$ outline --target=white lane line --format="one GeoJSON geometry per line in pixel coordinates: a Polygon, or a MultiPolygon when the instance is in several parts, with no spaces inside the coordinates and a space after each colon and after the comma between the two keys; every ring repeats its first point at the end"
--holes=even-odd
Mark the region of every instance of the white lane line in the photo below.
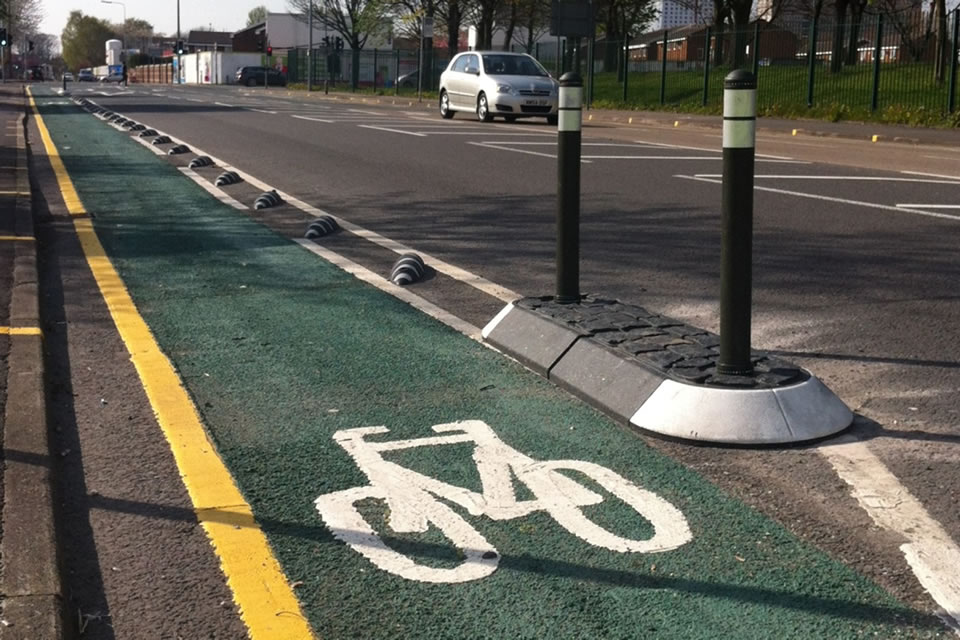
{"type": "Polygon", "coordinates": [[[138,137],[132,137],[133,140],[148,148],[150,150],[155,154],[161,156],[166,156],[167,154],[156,146],[147,141],[147,139],[138,137]]]}
{"type": "Polygon", "coordinates": [[[277,113],[276,111],[264,110],[255,108],[247,107],[248,110],[260,113],[268,114],[272,115],[276,115],[277,113]]]}
{"type": "MultiPolygon", "coordinates": [[[[276,188],[277,193],[287,203],[315,217],[326,215],[335,219],[341,228],[368,241],[388,249],[398,254],[416,252],[436,271],[477,289],[490,296],[505,302],[512,302],[522,297],[520,294],[471,272],[446,262],[428,253],[420,251],[371,231],[333,214],[308,204],[286,192],[276,188]]],[[[248,183],[263,191],[269,191],[275,188],[255,177],[196,147],[191,147],[197,155],[207,155],[217,165],[227,171],[234,171],[248,183]]],[[[178,144],[183,143],[171,136],[178,144]]]]}
{"type": "Polygon", "coordinates": [[[960,550],[940,524],[932,518],[920,502],[913,496],[869,449],[866,444],[848,435],[818,448],[819,453],[828,460],[842,480],[850,485],[852,495],[877,525],[907,539],[900,547],[906,560],[921,584],[944,611],[943,620],[960,634],[960,558],[960,550]]]}
{"type": "Polygon", "coordinates": [[[236,209],[247,211],[248,207],[230,196],[214,185],[210,183],[197,173],[188,167],[178,167],[179,171],[190,178],[201,187],[221,202],[236,209]]]}
{"type": "MultiPolygon", "coordinates": [[[[490,132],[482,131],[459,131],[430,131],[423,135],[464,135],[473,136],[482,135],[490,132]]],[[[499,133],[496,135],[511,135],[519,137],[554,137],[554,134],[538,133],[499,133]]]]}
{"type": "MultiPolygon", "coordinates": [[[[914,209],[900,208],[888,205],[820,195],[759,186],[754,185],[755,190],[833,202],[890,211],[910,213],[922,216],[960,221],[960,216],[932,212],[914,209]]],[[[722,180],[688,175],[675,174],[673,177],[716,184],[722,184],[722,180]]]]}
{"type": "Polygon", "coordinates": [[[293,118],[310,121],[332,124],[334,121],[328,119],[324,119],[318,118],[299,115],[292,115],[291,117],[293,118]]]}
{"type": "Polygon", "coordinates": [[[351,108],[346,110],[353,113],[372,115],[375,116],[379,116],[386,115],[386,112],[382,111],[368,111],[370,110],[355,109],[351,108]]]}
{"type": "Polygon", "coordinates": [[[309,116],[290,116],[291,118],[295,118],[298,120],[308,120],[312,122],[324,122],[328,124],[333,124],[333,120],[325,120],[322,118],[312,118],[309,116]]]}
{"type": "Polygon", "coordinates": [[[222,106],[230,108],[235,108],[235,105],[221,102],[215,102],[215,105],[222,106]]]}
{"type": "Polygon", "coordinates": [[[929,173],[925,172],[907,171],[905,170],[900,172],[909,175],[913,175],[930,177],[941,178],[949,179],[955,181],[960,181],[960,176],[944,174],[929,173]]]}
{"type": "Polygon", "coordinates": [[[427,137],[426,134],[412,132],[396,129],[385,127],[369,125],[357,125],[358,127],[371,129],[402,134],[420,137],[427,137]]]}
{"type": "Polygon", "coordinates": [[[897,204],[896,207],[907,208],[930,209],[960,209],[960,205],[931,204],[908,203],[906,204],[897,204]]]}
{"type": "Polygon", "coordinates": [[[454,329],[471,339],[482,343],[480,328],[454,315],[413,293],[409,289],[394,284],[388,280],[341,255],[306,239],[295,239],[296,243],[353,276],[409,304],[415,308],[454,329]]]}
{"type": "MultiPolygon", "coordinates": [[[[756,179],[809,180],[844,181],[868,181],[891,182],[923,183],[936,184],[960,184],[958,181],[930,179],[924,178],[911,178],[868,176],[828,176],[806,175],[767,175],[759,174],[754,176],[756,179]]],[[[695,174],[695,177],[706,178],[721,178],[722,174],[695,174]]]]}
{"type": "Polygon", "coordinates": [[[184,98],[188,101],[200,103],[200,102],[204,102],[203,100],[194,98],[184,98]]]}
{"type": "Polygon", "coordinates": [[[722,159],[715,156],[662,156],[640,155],[582,155],[581,158],[596,159],[620,159],[643,160],[701,160],[716,161],[722,159]]]}
{"type": "MultiPolygon", "coordinates": [[[[723,149],[698,147],[655,142],[642,140],[635,140],[636,143],[665,148],[701,151],[710,152],[720,154],[723,149]]],[[[755,154],[757,158],[765,158],[773,160],[779,160],[795,162],[799,164],[810,164],[809,162],[803,161],[796,161],[791,157],[767,154],[755,154]]]]}
{"type": "MultiPolygon", "coordinates": [[[[543,153],[539,152],[522,149],[516,149],[505,146],[483,142],[473,142],[471,141],[466,144],[487,148],[502,150],[517,153],[554,159],[558,158],[556,154],[543,153]]],[[[585,164],[592,163],[591,160],[581,158],[581,163],[585,164]]]]}

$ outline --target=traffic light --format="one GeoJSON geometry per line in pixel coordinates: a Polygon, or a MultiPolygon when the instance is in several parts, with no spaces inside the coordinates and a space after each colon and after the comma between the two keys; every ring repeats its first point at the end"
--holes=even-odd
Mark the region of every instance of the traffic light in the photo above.
{"type": "Polygon", "coordinates": [[[33,51],[35,47],[34,41],[30,40],[28,42],[28,51],[33,51]]]}
{"type": "Polygon", "coordinates": [[[182,55],[184,52],[184,44],[182,40],[178,40],[176,43],[176,51],[177,55],[182,55]]]}
{"type": "Polygon", "coordinates": [[[0,46],[5,47],[8,45],[7,31],[6,28],[0,28],[0,46]]]}
{"type": "Polygon", "coordinates": [[[262,52],[260,53],[264,52],[265,46],[265,40],[262,34],[257,37],[256,46],[257,44],[257,51],[262,52]]]}
{"type": "Polygon", "coordinates": [[[338,36],[335,41],[336,49],[337,50],[343,50],[344,46],[344,43],[342,39],[338,36]]]}
{"type": "Polygon", "coordinates": [[[267,46],[266,51],[266,52],[268,56],[272,56],[273,49],[272,46],[267,46]]]}
{"type": "Polygon", "coordinates": [[[328,36],[324,36],[323,41],[323,45],[326,49],[330,47],[330,37],[328,36]]]}

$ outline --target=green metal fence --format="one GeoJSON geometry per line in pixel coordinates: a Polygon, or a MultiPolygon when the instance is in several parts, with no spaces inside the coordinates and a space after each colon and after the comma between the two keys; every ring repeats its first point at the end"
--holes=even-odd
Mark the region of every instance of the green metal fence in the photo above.
{"type": "MultiPolygon", "coordinates": [[[[313,86],[322,90],[325,84],[332,89],[375,90],[380,92],[406,95],[417,92],[418,88],[425,92],[436,91],[439,85],[439,78],[449,61],[448,51],[437,49],[423,57],[424,78],[421,85],[419,78],[421,63],[419,50],[387,50],[369,49],[357,50],[325,48],[315,48],[313,52],[313,86]]],[[[290,49],[287,54],[288,83],[308,83],[308,49],[290,49]]]]}
{"type": "MultiPolygon", "coordinates": [[[[924,110],[934,113],[955,113],[960,102],[957,66],[960,59],[960,8],[946,15],[945,27],[919,9],[885,14],[866,12],[853,21],[799,18],[768,22],[760,20],[740,28],[699,25],[646,33],[628,40],[548,39],[537,43],[529,51],[556,77],[569,70],[578,70],[586,79],[588,102],[631,108],[658,107],[720,109],[723,77],[735,68],[748,68],[758,76],[758,99],[760,110],[797,112],[812,107],[865,112],[881,109],[924,110]]],[[[387,93],[417,94],[421,64],[419,51],[314,49],[314,87],[330,86],[387,93]]],[[[425,56],[422,91],[434,92],[450,57],[447,49],[437,49],[425,56]]],[[[288,53],[288,81],[307,83],[307,50],[299,49],[288,53]]]]}
{"type": "Polygon", "coordinates": [[[593,100],[631,107],[666,105],[681,107],[720,107],[723,77],[735,68],[747,68],[757,74],[759,108],[839,106],[853,110],[902,109],[926,109],[934,112],[955,113],[959,102],[957,68],[960,57],[960,8],[947,15],[944,37],[938,37],[937,21],[920,12],[893,15],[865,14],[856,22],[839,23],[826,20],[785,20],[772,23],[759,21],[741,29],[704,26],[654,32],[628,40],[594,42],[594,69],[576,62],[577,43],[559,46],[561,61],[557,63],[557,47],[542,47],[534,53],[549,70],[577,68],[594,83],[593,100]]]}

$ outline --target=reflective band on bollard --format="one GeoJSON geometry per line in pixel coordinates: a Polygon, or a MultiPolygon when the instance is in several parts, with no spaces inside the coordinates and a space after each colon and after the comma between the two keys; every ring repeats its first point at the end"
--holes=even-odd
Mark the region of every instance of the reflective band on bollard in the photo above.
{"type": "Polygon", "coordinates": [[[558,124],[558,204],[557,213],[556,299],[560,304],[578,303],[580,299],[579,284],[579,226],[582,100],[583,96],[582,79],[577,73],[569,72],[560,77],[558,124]]]}
{"type": "Polygon", "coordinates": [[[754,75],[744,70],[731,72],[724,80],[723,138],[723,160],[720,317],[720,353],[717,365],[717,373],[729,375],[750,375],[753,371],[751,355],[752,259],[752,232],[756,110],[756,80],[754,75]]]}

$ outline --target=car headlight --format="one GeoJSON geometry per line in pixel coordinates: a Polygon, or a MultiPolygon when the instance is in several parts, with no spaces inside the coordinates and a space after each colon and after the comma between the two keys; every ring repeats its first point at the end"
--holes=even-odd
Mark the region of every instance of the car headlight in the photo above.
{"type": "Polygon", "coordinates": [[[498,93],[506,93],[514,95],[514,91],[511,85],[507,84],[498,84],[497,89],[498,93]]]}

